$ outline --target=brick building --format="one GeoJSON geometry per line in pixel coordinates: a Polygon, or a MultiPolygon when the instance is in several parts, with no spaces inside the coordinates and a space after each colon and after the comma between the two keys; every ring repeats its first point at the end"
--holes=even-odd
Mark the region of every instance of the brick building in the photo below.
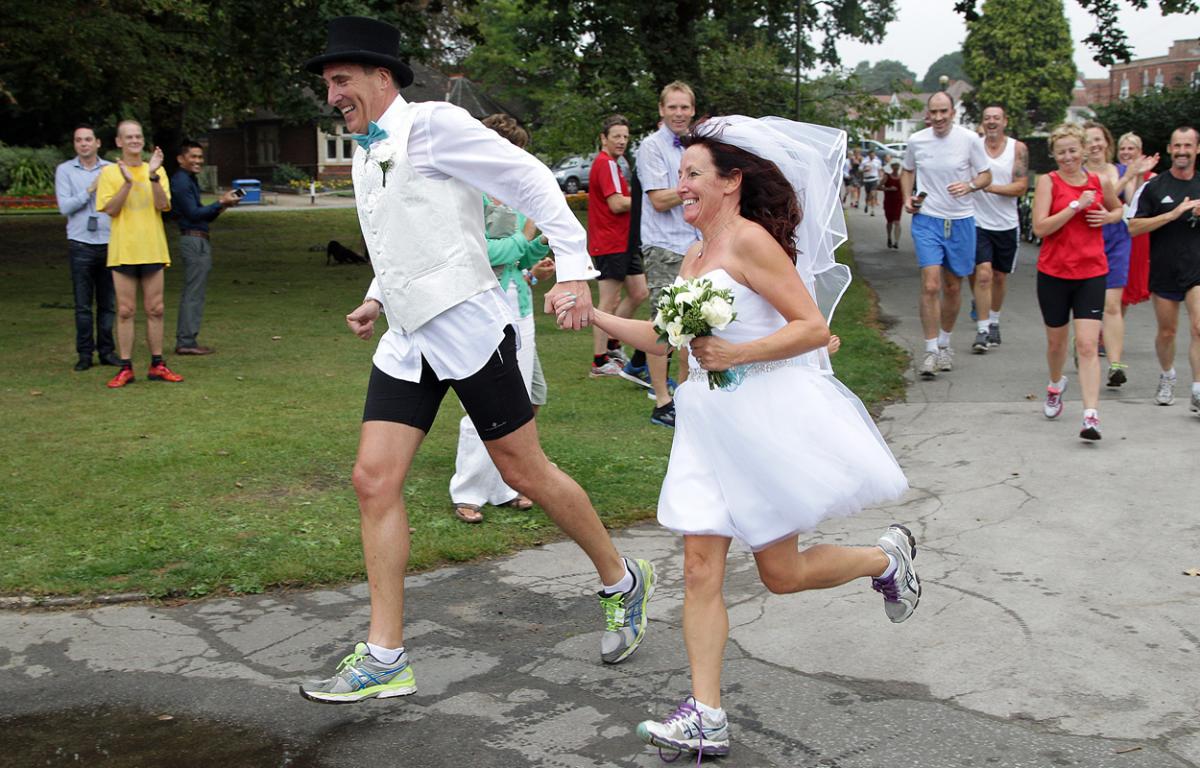
{"type": "Polygon", "coordinates": [[[1150,91],[1154,89],[1189,87],[1200,91],[1200,37],[1175,41],[1164,56],[1153,57],[1117,64],[1110,68],[1108,91],[1105,98],[1091,103],[1105,103],[1150,91]]]}

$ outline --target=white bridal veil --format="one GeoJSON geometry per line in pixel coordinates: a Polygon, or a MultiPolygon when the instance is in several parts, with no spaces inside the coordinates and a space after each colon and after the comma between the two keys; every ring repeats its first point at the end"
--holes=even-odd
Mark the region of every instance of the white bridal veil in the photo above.
{"type": "MultiPolygon", "coordinates": [[[[848,237],[840,197],[841,170],[846,151],[846,133],[838,129],[793,121],[778,117],[750,118],[739,114],[708,119],[693,130],[700,135],[709,135],[771,161],[779,168],[794,188],[803,216],[795,234],[797,250],[797,269],[827,321],[831,322],[837,305],[851,281],[850,268],[835,261],[834,252],[848,237]]],[[[821,369],[831,370],[828,354],[823,348],[818,354],[821,369]]]]}

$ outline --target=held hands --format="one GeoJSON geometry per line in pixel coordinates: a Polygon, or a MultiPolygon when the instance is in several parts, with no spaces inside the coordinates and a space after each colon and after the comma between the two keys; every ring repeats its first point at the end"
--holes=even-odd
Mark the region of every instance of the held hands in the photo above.
{"type": "Polygon", "coordinates": [[[164,159],[164,155],[161,147],[156,147],[151,156],[149,163],[149,174],[154,175],[162,166],[164,159]]]}
{"type": "Polygon", "coordinates": [[[375,322],[379,316],[382,304],[373,299],[367,299],[366,301],[346,316],[346,322],[351,331],[362,340],[368,340],[373,336],[375,322]]]}
{"type": "Polygon", "coordinates": [[[693,339],[689,344],[691,353],[705,370],[711,372],[718,372],[728,370],[736,365],[736,345],[724,339],[714,336],[705,336],[693,339]]]}
{"type": "Polygon", "coordinates": [[[589,326],[592,321],[592,303],[590,287],[586,281],[576,280],[572,281],[559,282],[545,294],[544,312],[555,314],[558,327],[562,329],[579,330],[589,326]]]}

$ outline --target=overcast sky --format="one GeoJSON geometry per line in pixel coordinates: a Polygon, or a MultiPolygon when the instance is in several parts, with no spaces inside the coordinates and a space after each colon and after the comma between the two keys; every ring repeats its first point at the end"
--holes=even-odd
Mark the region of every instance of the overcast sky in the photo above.
{"type": "MultiPolygon", "coordinates": [[[[897,19],[887,27],[887,35],[880,45],[867,45],[854,41],[840,41],[837,47],[844,66],[851,68],[864,59],[874,63],[882,59],[897,59],[917,74],[918,80],[924,77],[928,69],[941,55],[960,49],[965,35],[965,26],[961,16],[953,11],[954,0],[899,0],[897,19]]],[[[1165,55],[1173,40],[1196,36],[1200,27],[1200,17],[1183,15],[1161,16],[1156,0],[1152,0],[1145,11],[1135,11],[1123,3],[1120,18],[1137,59],[1165,55]]],[[[1095,28],[1094,19],[1073,0],[1063,0],[1075,47],[1075,65],[1088,77],[1106,77],[1108,72],[1091,58],[1095,53],[1081,41],[1095,28]]]]}

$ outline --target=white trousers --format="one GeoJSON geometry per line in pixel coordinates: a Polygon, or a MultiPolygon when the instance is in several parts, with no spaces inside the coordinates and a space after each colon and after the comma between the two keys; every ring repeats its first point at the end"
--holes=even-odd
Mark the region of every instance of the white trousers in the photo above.
{"type": "MultiPolygon", "coordinates": [[[[469,504],[480,506],[485,504],[500,505],[510,502],[518,496],[518,492],[507,485],[501,477],[469,417],[463,415],[459,427],[459,436],[456,460],[456,470],[449,483],[450,498],[454,504],[469,504]]],[[[518,337],[517,364],[525,383],[527,392],[531,391],[534,362],[536,351],[534,336],[534,317],[532,313],[526,317],[518,319],[514,324],[518,337]]],[[[508,296],[513,306],[513,315],[517,315],[515,288],[509,287],[508,296]]]]}

